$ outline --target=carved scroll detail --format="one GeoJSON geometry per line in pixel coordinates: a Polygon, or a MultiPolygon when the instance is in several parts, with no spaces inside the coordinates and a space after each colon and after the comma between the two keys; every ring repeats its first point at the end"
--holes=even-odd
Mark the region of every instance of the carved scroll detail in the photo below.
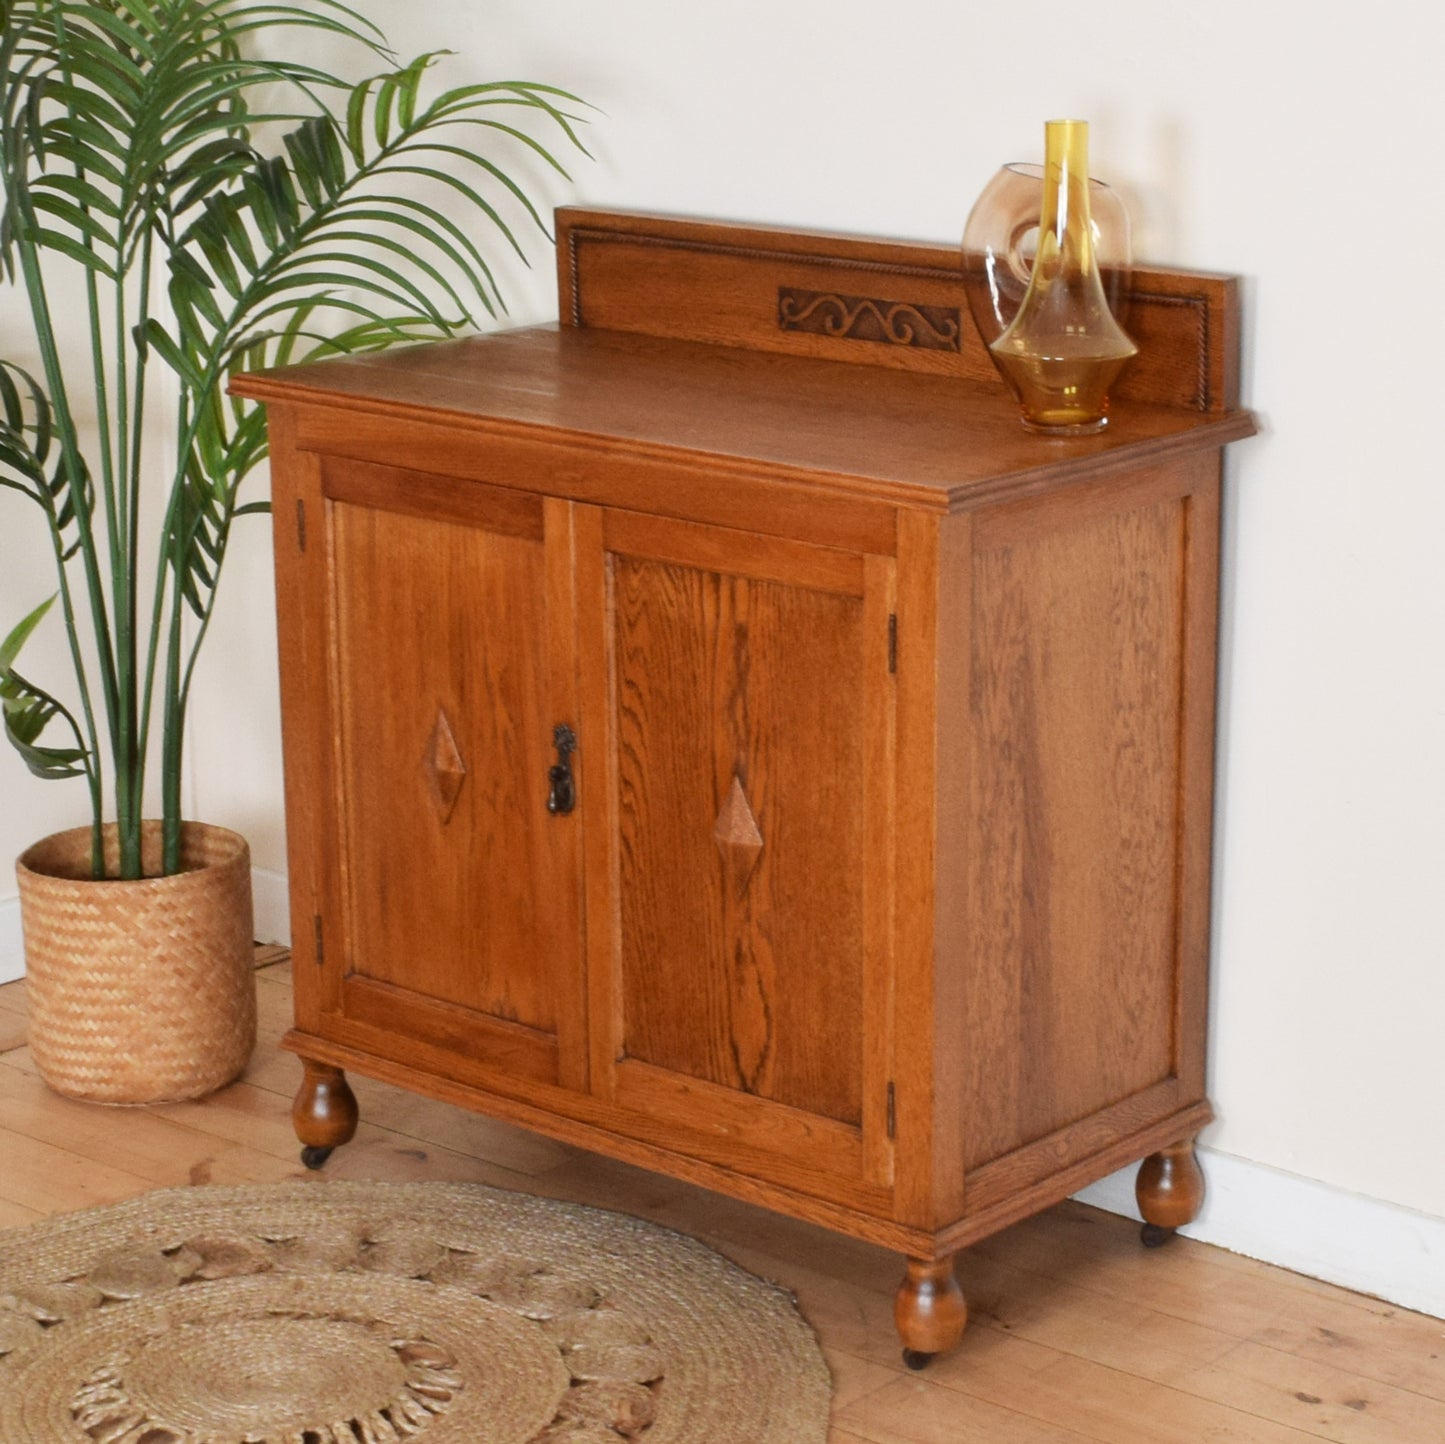
{"type": "Polygon", "coordinates": [[[779,326],[781,330],[823,335],[839,339],[862,340],[915,348],[959,352],[961,343],[961,312],[956,308],[782,287],[778,288],[779,326]]]}
{"type": "Polygon", "coordinates": [[[443,825],[450,819],[468,772],[444,710],[439,709],[437,720],[429,741],[424,762],[424,767],[443,825]]]}
{"type": "Polygon", "coordinates": [[[735,895],[739,896],[746,891],[764,846],[764,841],[740,780],[736,775],[716,820],[713,835],[735,895]]]}

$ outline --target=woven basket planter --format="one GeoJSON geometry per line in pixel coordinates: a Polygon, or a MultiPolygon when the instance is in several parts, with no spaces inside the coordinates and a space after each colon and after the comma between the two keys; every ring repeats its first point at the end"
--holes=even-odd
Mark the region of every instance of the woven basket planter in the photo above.
{"type": "MultiPolygon", "coordinates": [[[[56,834],[26,850],[17,865],[27,968],[28,1040],[40,1075],[60,1094],[109,1104],[138,1104],[198,1098],[232,1081],[245,1067],[255,1043],[256,1021],[250,857],[246,840],[226,829],[186,822],[182,834],[182,872],[132,881],[90,879],[91,829],[83,827],[56,834]]],[[[159,872],[161,824],[147,821],[143,839],[144,869],[159,872]]],[[[109,828],[106,848],[114,847],[114,828],[109,828]]]]}

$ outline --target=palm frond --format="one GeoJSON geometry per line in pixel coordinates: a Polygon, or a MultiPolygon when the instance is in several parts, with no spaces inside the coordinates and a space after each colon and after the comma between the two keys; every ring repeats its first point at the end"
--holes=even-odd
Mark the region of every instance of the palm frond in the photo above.
{"type": "Polygon", "coordinates": [[[0,485],[25,495],[45,512],[51,532],[57,541],[61,562],[69,560],[81,545],[76,525],[80,512],[88,516],[94,509],[94,489],[88,471],[72,477],[67,455],[59,445],[52,408],[39,381],[23,369],[0,360],[0,485]]]}
{"type": "Polygon", "coordinates": [[[0,707],[7,736],[33,775],[52,780],[85,775],[89,769],[89,751],[74,718],[60,702],[22,676],[13,667],[23,646],[47,614],[56,599],[53,595],[27,615],[0,644],[0,707]],[[75,744],[71,747],[40,746],[39,739],[57,718],[68,724],[75,744]]]}
{"type": "Polygon", "coordinates": [[[444,337],[505,309],[486,236],[525,260],[522,231],[547,228],[539,206],[490,142],[564,177],[556,147],[581,148],[577,98],[550,86],[510,81],[431,90],[438,52],[397,63],[378,28],[340,0],[0,0],[0,277],[26,287],[42,362],[38,377],[0,361],[0,485],[23,494],[43,512],[52,537],[83,722],[6,663],[5,728],[31,767],[50,777],[87,772],[100,826],[100,736],[111,742],[123,871],[139,867],[139,819],[152,714],[160,711],[168,850],[178,832],[181,737],[192,671],[211,616],[234,521],[265,506],[241,500],[242,483],[268,452],[264,413],[222,393],[230,371],[444,337]],[[141,460],[150,370],[158,363],[178,387],[174,474],[158,509],[142,484],[141,460]],[[56,261],[73,265],[88,305],[89,355],[78,361],[60,345],[47,287],[56,261]],[[256,53],[293,32],[348,46],[382,69],[356,84],[311,63],[256,53]],[[143,599],[140,548],[148,536],[157,547],[159,581],[143,599]],[[41,733],[68,722],[75,747],[43,747],[41,733]],[[91,705],[90,667],[97,668],[104,732],[91,705]],[[83,443],[76,416],[96,416],[93,442],[83,443]],[[191,636],[180,626],[183,607],[200,619],[191,636]]]}

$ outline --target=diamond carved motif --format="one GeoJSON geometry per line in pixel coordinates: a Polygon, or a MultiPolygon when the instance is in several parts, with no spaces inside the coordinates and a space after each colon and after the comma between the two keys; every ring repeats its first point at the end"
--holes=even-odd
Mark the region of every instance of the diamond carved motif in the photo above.
{"type": "Polygon", "coordinates": [[[713,835],[735,895],[745,892],[764,846],[764,841],[740,780],[736,775],[715,823],[713,835]]]}
{"type": "Polygon", "coordinates": [[[428,744],[424,766],[442,823],[449,821],[467,774],[467,770],[444,710],[439,709],[438,717],[428,744]]]}

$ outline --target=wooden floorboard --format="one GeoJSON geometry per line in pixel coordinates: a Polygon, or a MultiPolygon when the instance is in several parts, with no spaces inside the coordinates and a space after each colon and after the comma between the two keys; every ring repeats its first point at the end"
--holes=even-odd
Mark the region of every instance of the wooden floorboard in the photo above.
{"type": "MultiPolygon", "coordinates": [[[[1065,1203],[963,1253],[958,1270],[970,1304],[970,1325],[960,1348],[919,1375],[903,1369],[891,1318],[900,1260],[889,1252],[357,1077],[362,1122],[355,1140],[332,1156],[326,1177],[469,1180],[620,1209],[698,1236],[748,1268],[791,1289],[819,1337],[836,1383],[829,1444],[1286,1444],[1438,1444],[1445,1439],[1445,1323],[1184,1239],[1156,1252],[1140,1248],[1134,1224],[1077,1204],[1065,1203]]],[[[24,1041],[27,1014],[23,982],[0,986],[0,1228],[18,1227],[51,1214],[122,1199],[158,1186],[305,1178],[288,1115],[299,1064],[276,1046],[290,1016],[291,967],[282,949],[258,951],[260,1045],[242,1080],[203,1102],[142,1109],[105,1109],[63,1100],[42,1084],[24,1041]]]]}

